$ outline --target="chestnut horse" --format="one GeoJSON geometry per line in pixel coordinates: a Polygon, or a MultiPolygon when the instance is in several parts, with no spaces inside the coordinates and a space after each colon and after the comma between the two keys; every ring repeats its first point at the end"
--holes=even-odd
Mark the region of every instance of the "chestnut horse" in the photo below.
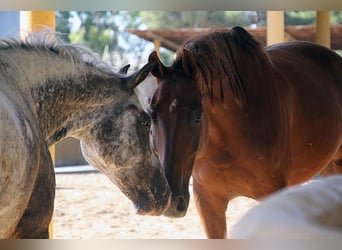
{"type": "Polygon", "coordinates": [[[164,214],[168,216],[180,217],[185,215],[189,200],[188,184],[192,173],[194,199],[208,238],[227,238],[226,219],[225,214],[229,201],[235,197],[242,196],[258,199],[287,186],[304,182],[316,175],[324,168],[330,164],[331,169],[341,170],[342,160],[342,58],[331,50],[313,43],[298,41],[282,43],[265,48],[240,26],[232,29],[217,29],[205,35],[192,38],[186,41],[177,52],[175,60],[170,67],[164,66],[153,51],[148,60],[157,62],[151,72],[157,80],[157,88],[150,102],[149,112],[152,119],[151,138],[153,146],[162,164],[172,192],[172,201],[170,207],[164,214]]]}

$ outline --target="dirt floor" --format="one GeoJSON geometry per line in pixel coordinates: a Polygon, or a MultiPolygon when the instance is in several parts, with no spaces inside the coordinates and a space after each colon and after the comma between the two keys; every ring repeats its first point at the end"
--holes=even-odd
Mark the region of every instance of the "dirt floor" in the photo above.
{"type": "MultiPolygon", "coordinates": [[[[191,198],[188,212],[184,218],[176,219],[172,219],[161,216],[157,217],[135,215],[130,201],[121,193],[117,187],[108,180],[106,176],[100,173],[87,173],[83,174],[57,174],[56,179],[57,187],[56,191],[55,210],[53,222],[53,235],[55,239],[165,239],[202,239],[206,238],[201,226],[199,217],[191,198]]],[[[256,204],[254,200],[242,197],[238,197],[232,201],[226,214],[227,216],[228,229],[232,227],[243,214],[250,208],[256,204]]]]}

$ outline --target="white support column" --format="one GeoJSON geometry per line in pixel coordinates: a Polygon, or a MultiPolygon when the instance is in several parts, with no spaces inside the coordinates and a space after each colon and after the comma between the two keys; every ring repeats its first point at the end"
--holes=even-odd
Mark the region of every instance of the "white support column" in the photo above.
{"type": "Polygon", "coordinates": [[[317,11],[316,14],[316,31],[315,42],[320,44],[329,48],[331,47],[330,20],[330,15],[329,11],[317,11]]]}
{"type": "Polygon", "coordinates": [[[158,39],[154,39],[154,49],[157,53],[158,57],[160,58],[160,53],[161,41],[158,39]]]}
{"type": "Polygon", "coordinates": [[[48,27],[52,29],[53,30],[55,30],[55,12],[53,11],[21,11],[20,14],[20,22],[21,36],[25,36],[28,32],[37,31],[44,28],[48,27]]]}
{"type": "Polygon", "coordinates": [[[276,43],[283,42],[285,39],[285,35],[284,30],[285,32],[284,19],[284,12],[282,11],[267,11],[267,45],[271,45],[276,43]]]}

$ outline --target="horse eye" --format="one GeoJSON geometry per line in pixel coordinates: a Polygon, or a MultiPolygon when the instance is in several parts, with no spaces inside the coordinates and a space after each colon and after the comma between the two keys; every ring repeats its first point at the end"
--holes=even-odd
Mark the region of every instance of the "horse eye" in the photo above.
{"type": "Polygon", "coordinates": [[[194,122],[196,123],[200,123],[202,119],[202,113],[197,113],[195,116],[194,122]]]}
{"type": "Polygon", "coordinates": [[[141,124],[147,132],[148,131],[150,130],[150,122],[146,121],[142,121],[144,122],[141,122],[141,124]]]}

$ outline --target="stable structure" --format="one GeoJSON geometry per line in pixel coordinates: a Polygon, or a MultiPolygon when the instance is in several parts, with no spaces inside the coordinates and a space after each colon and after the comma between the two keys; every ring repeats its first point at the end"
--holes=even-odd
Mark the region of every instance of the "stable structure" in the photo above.
{"type": "Polygon", "coordinates": [[[284,16],[284,12],[282,11],[268,11],[267,14],[267,19],[266,40],[266,44],[269,45],[285,41],[286,39],[285,32],[284,28],[285,28],[284,16]]]}
{"type": "MultiPolygon", "coordinates": [[[[245,27],[247,31],[251,34],[264,45],[269,45],[283,41],[296,40],[302,40],[316,42],[325,46],[330,47],[335,50],[342,50],[342,25],[330,26],[329,11],[317,11],[316,26],[284,26],[284,11],[267,11],[267,27],[261,27],[253,28],[245,27]]],[[[212,28],[183,28],[179,29],[158,29],[148,30],[126,29],[127,32],[138,36],[155,44],[155,50],[159,51],[160,47],[163,47],[172,51],[176,51],[185,39],[195,35],[201,35],[206,33],[212,28]]]]}
{"type": "MultiPolygon", "coordinates": [[[[331,46],[331,38],[330,19],[329,12],[327,11],[317,11],[316,20],[316,29],[315,42],[330,48],[331,46]]],[[[339,34],[341,34],[341,30],[338,32],[334,31],[334,38],[339,34]]],[[[333,47],[333,49],[341,49],[341,47],[339,46],[335,46],[338,48],[333,47]]],[[[335,43],[334,46],[336,45],[335,43]]]]}
{"type": "MultiPolygon", "coordinates": [[[[176,51],[183,41],[188,38],[197,34],[204,34],[208,32],[210,28],[184,28],[180,29],[162,29],[148,30],[126,29],[126,31],[130,33],[138,36],[148,41],[152,42],[156,45],[159,39],[160,46],[155,46],[156,49],[163,47],[172,51],[176,51]]],[[[283,41],[294,40],[304,40],[313,42],[317,42],[331,48],[335,50],[342,50],[342,25],[338,25],[336,26],[332,26],[328,29],[331,35],[331,41],[329,43],[330,37],[316,40],[316,26],[288,26],[284,27],[284,36],[283,41]]],[[[249,28],[247,26],[246,30],[252,34],[255,38],[265,45],[267,44],[267,27],[249,28]]],[[[327,34],[322,36],[325,37],[327,34]]]]}

